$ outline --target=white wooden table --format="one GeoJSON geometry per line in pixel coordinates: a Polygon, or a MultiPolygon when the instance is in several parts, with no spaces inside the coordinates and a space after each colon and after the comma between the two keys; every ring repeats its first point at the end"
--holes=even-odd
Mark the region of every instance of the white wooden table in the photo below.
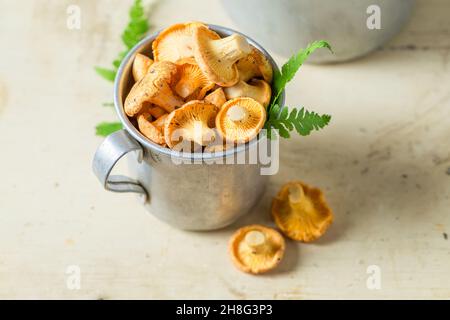
{"type": "MultiPolygon", "coordinates": [[[[266,195],[252,213],[233,226],[217,232],[195,233],[173,229],[145,212],[134,196],[104,192],[90,170],[92,156],[101,139],[94,135],[94,127],[100,121],[116,119],[113,110],[100,105],[111,100],[113,86],[97,77],[93,65],[108,65],[121,48],[119,36],[126,22],[128,1],[11,1],[1,0],[0,38],[2,43],[0,66],[0,298],[86,298],[90,299],[143,298],[289,298],[293,299],[336,298],[450,298],[450,240],[445,239],[450,231],[450,2],[444,0],[420,1],[407,28],[387,46],[366,58],[351,63],[325,66],[305,66],[288,90],[288,104],[301,104],[333,115],[332,126],[309,137],[282,141],[281,172],[272,178],[266,195]],[[290,179],[300,179],[323,188],[335,212],[335,223],[323,238],[312,244],[288,242],[286,258],[275,272],[262,276],[252,276],[239,272],[231,265],[226,250],[228,238],[237,227],[251,223],[271,224],[268,205],[280,186],[290,179]],[[66,7],[75,3],[82,8],[82,30],[67,30],[66,25],[66,7]],[[67,266],[79,266],[81,273],[81,289],[72,291],[67,286],[67,266]],[[370,265],[380,266],[381,290],[369,290],[366,285],[370,265]]],[[[234,27],[218,1],[185,1],[165,0],[154,9],[152,21],[159,28],[178,21],[201,20],[234,27]]]]}

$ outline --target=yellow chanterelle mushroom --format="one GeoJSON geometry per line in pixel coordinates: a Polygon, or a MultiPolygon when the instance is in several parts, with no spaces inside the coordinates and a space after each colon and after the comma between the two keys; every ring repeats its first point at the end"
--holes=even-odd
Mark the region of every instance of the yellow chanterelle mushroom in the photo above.
{"type": "Polygon", "coordinates": [[[133,63],[132,70],[133,77],[135,81],[136,82],[137,82],[143,78],[146,74],[153,63],[153,60],[146,56],[142,54],[138,53],[135,58],[133,63]]]}
{"type": "Polygon", "coordinates": [[[254,99],[261,103],[265,108],[269,105],[271,98],[271,88],[269,84],[263,80],[254,79],[247,83],[243,81],[239,81],[235,86],[229,87],[223,89],[227,99],[231,99],[239,97],[249,97],[254,99]]]}
{"type": "Polygon", "coordinates": [[[273,229],[259,225],[251,225],[238,229],[232,237],[229,243],[229,252],[232,260],[235,266],[242,271],[254,274],[264,273],[276,267],[283,257],[285,249],[285,241],[280,233],[273,229]]]}
{"type": "Polygon", "coordinates": [[[161,145],[165,143],[164,136],[162,132],[162,127],[160,124],[162,120],[159,119],[153,122],[152,121],[152,117],[149,113],[145,113],[139,114],[137,118],[138,126],[139,129],[143,135],[153,142],[161,145]]]}
{"type": "Polygon", "coordinates": [[[209,35],[209,29],[200,26],[194,30],[193,37],[194,48],[193,49],[195,59],[204,74],[212,81],[221,86],[233,86],[239,79],[239,75],[236,62],[247,55],[251,50],[250,46],[244,36],[236,34],[220,39],[212,39],[209,35]]]}
{"type": "Polygon", "coordinates": [[[173,111],[176,107],[180,106],[185,102],[173,92],[170,86],[174,80],[177,73],[177,66],[171,62],[165,61],[160,61],[152,64],[146,74],[139,82],[135,83],[125,100],[124,109],[127,115],[131,117],[139,113],[148,103],[153,104],[162,108],[169,112],[173,111]]]}
{"type": "Polygon", "coordinates": [[[181,59],[193,57],[193,31],[199,27],[205,27],[207,36],[213,39],[219,39],[220,37],[217,33],[207,28],[207,26],[199,22],[189,22],[185,23],[175,24],[164,30],[159,34],[152,44],[153,54],[155,61],[166,61],[177,62],[181,59]]]}
{"type": "Polygon", "coordinates": [[[220,108],[221,108],[223,104],[227,101],[225,94],[222,88],[218,88],[204,98],[205,101],[213,104],[220,108]]]}
{"type": "Polygon", "coordinates": [[[272,82],[273,74],[273,70],[271,65],[267,58],[257,49],[255,47],[251,47],[251,52],[245,57],[239,60],[236,65],[239,73],[240,80],[246,82],[253,78],[261,78],[270,84],[272,82]]]}
{"type": "Polygon", "coordinates": [[[257,136],[264,124],[266,119],[266,111],[262,104],[252,98],[244,97],[240,97],[228,101],[222,106],[216,118],[216,127],[218,131],[227,141],[237,143],[245,143],[257,136]]]}
{"type": "Polygon", "coordinates": [[[166,110],[157,106],[150,106],[148,110],[149,113],[156,119],[158,119],[163,116],[168,114],[167,113],[166,110]]]}
{"type": "Polygon", "coordinates": [[[214,127],[214,122],[218,111],[218,107],[210,103],[198,100],[195,100],[185,103],[181,108],[177,109],[170,113],[165,121],[164,132],[166,144],[171,148],[173,148],[179,143],[187,141],[194,142],[202,146],[208,145],[210,143],[215,140],[214,127]]]}
{"type": "Polygon", "coordinates": [[[284,234],[291,239],[306,242],[312,241],[323,235],[331,224],[333,220],[333,214],[327,203],[321,190],[316,188],[311,187],[301,182],[295,181],[284,185],[278,194],[274,199],[272,205],[272,215],[277,225],[284,234]]]}
{"type": "Polygon", "coordinates": [[[193,100],[199,100],[203,99],[208,91],[214,88],[215,83],[209,80],[203,73],[193,58],[191,59],[186,59],[180,64],[178,64],[178,76],[179,80],[175,86],[175,91],[178,95],[184,99],[193,100]]]}

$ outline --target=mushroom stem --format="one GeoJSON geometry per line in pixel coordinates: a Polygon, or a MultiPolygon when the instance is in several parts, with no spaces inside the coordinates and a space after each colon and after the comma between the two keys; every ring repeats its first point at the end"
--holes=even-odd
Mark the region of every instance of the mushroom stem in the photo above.
{"type": "Polygon", "coordinates": [[[298,184],[294,184],[296,185],[289,186],[288,193],[289,191],[289,202],[293,204],[297,204],[301,203],[304,199],[305,196],[304,191],[302,186],[298,184]]]}
{"type": "Polygon", "coordinates": [[[266,242],[266,238],[263,232],[255,230],[251,230],[253,231],[250,231],[246,234],[244,239],[245,243],[255,251],[259,251],[265,246],[266,242]]]}
{"type": "Polygon", "coordinates": [[[239,105],[235,105],[231,107],[230,107],[228,111],[227,112],[227,116],[231,121],[236,122],[245,120],[248,116],[248,112],[247,109],[239,105]]]}
{"type": "Polygon", "coordinates": [[[162,84],[160,87],[160,94],[154,97],[153,96],[152,102],[158,106],[159,106],[168,112],[172,112],[176,107],[181,107],[184,103],[182,99],[173,94],[168,84],[162,84]]]}
{"type": "Polygon", "coordinates": [[[207,145],[211,143],[215,140],[215,136],[213,130],[203,124],[204,123],[200,121],[195,119],[193,127],[192,135],[191,139],[195,142],[200,145],[207,145]]]}
{"type": "Polygon", "coordinates": [[[246,39],[242,35],[236,34],[217,40],[213,40],[212,42],[219,52],[222,52],[222,57],[219,58],[234,62],[246,56],[251,52],[251,48],[246,39]]]}
{"type": "Polygon", "coordinates": [[[225,94],[222,88],[218,87],[220,88],[217,89],[213,92],[209,94],[204,98],[205,102],[211,103],[215,105],[219,108],[221,108],[223,104],[227,101],[225,94]]]}

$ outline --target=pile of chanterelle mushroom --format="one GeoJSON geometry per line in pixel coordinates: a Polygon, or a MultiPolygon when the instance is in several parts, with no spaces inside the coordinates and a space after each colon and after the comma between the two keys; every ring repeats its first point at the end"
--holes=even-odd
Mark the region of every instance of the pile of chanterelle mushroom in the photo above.
{"type": "Polygon", "coordinates": [[[211,152],[222,151],[230,146],[245,143],[256,137],[266,121],[266,109],[271,99],[272,66],[262,53],[248,43],[244,36],[236,34],[222,38],[199,21],[174,25],[161,32],[152,44],[153,60],[143,54],[136,54],[132,69],[135,83],[125,100],[124,109],[129,118],[134,118],[141,133],[154,143],[180,151],[201,152],[211,152]]]}

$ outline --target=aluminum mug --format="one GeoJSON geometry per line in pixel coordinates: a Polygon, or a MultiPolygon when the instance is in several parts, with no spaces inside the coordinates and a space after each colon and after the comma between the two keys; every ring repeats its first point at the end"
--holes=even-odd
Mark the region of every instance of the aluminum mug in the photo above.
{"type": "MultiPolygon", "coordinates": [[[[124,59],[118,71],[114,86],[114,98],[115,108],[124,129],[109,135],[96,151],[93,161],[93,171],[106,190],[117,192],[134,192],[142,195],[145,199],[144,206],[151,213],[160,219],[178,228],[188,230],[211,230],[225,227],[250,211],[260,198],[264,192],[268,176],[261,174],[261,164],[259,160],[254,164],[234,164],[233,159],[257,146],[261,139],[255,139],[246,144],[218,153],[183,153],[162,147],[150,141],[141,134],[129,120],[123,109],[123,103],[134,81],[131,70],[135,54],[142,53],[152,57],[151,45],[158,32],[145,38],[132,49],[124,59]],[[130,171],[135,178],[111,175],[111,171],[119,160],[130,152],[137,155],[129,161],[130,171]],[[223,160],[224,164],[211,162],[223,160]]],[[[278,68],[271,56],[257,43],[244,35],[249,43],[261,51],[268,59],[275,72],[278,68]]],[[[238,32],[221,26],[209,25],[210,28],[222,36],[227,36],[238,32]]],[[[282,104],[285,98],[283,93],[281,99],[282,104]]]]}

